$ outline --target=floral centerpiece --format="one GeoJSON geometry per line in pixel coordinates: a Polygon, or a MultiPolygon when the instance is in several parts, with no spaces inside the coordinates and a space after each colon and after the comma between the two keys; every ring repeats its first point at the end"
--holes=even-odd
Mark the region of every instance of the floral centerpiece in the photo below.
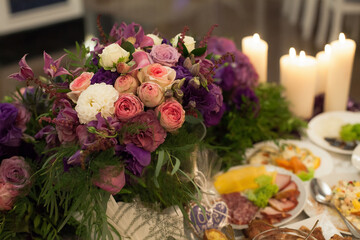
{"type": "Polygon", "coordinates": [[[1,238],[59,239],[71,233],[84,237],[101,239],[112,238],[111,231],[113,227],[107,222],[106,205],[110,195],[120,201],[131,201],[135,199],[162,207],[177,205],[182,209],[189,201],[197,198],[198,189],[192,180],[191,163],[191,154],[203,138],[208,127],[218,124],[224,112],[222,89],[213,83],[212,74],[216,67],[209,58],[206,46],[211,30],[198,45],[192,37],[186,36],[187,28],[170,41],[153,34],[146,35],[139,24],[114,25],[108,36],[99,28],[103,40],[95,39],[96,45],[93,51],[78,43],[76,53],[67,51],[68,63],[62,66],[65,55],[56,60],[44,51],[44,76],[36,77],[24,57],[19,61],[20,71],[9,77],[35,86],[17,94],[0,106],[1,126],[1,159],[0,172],[1,188],[0,203],[1,213],[1,238]],[[21,147],[20,140],[33,144],[34,156],[22,155],[18,152],[4,152],[8,147],[21,147]],[[24,110],[32,112],[31,120],[24,110]],[[18,106],[17,99],[22,100],[22,107],[18,106]],[[25,125],[30,135],[26,138],[25,125]]]}
{"type": "Polygon", "coordinates": [[[246,149],[252,147],[255,143],[266,140],[274,140],[282,138],[296,138],[306,125],[306,123],[292,114],[289,109],[289,103],[283,95],[283,87],[275,83],[258,83],[258,76],[248,57],[239,50],[233,41],[227,38],[214,36],[209,39],[208,44],[208,51],[213,53],[211,60],[220,67],[214,70],[214,83],[220,87],[223,92],[225,113],[219,124],[209,129],[206,141],[211,145],[216,147],[223,161],[223,167],[226,168],[243,163],[246,149]]]}

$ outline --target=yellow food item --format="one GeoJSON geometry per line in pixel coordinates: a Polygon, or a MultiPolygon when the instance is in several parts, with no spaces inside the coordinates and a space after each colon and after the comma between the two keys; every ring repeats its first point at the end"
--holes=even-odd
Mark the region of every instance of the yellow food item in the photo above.
{"type": "Polygon", "coordinates": [[[228,239],[225,234],[220,231],[216,229],[207,229],[209,230],[205,230],[203,238],[203,240],[228,240],[228,239]]]}
{"type": "Polygon", "coordinates": [[[247,189],[254,189],[258,187],[257,183],[253,180],[262,175],[268,175],[273,177],[273,183],[275,180],[276,172],[267,172],[265,166],[249,166],[242,168],[231,170],[215,177],[214,185],[216,189],[220,194],[224,194],[236,192],[241,192],[247,189]]]}

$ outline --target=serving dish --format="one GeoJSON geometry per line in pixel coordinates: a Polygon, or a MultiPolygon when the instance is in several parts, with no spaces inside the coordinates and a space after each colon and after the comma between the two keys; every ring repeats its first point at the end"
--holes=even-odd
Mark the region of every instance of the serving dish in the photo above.
{"type": "Polygon", "coordinates": [[[253,148],[247,150],[245,154],[246,158],[247,159],[255,153],[256,151],[264,146],[268,146],[275,147],[279,148],[279,145],[286,143],[291,144],[293,144],[303,149],[307,149],[312,152],[313,155],[319,157],[320,159],[320,165],[316,170],[315,168],[314,177],[318,177],[325,176],[331,173],[332,172],[334,167],[333,160],[330,154],[321,148],[308,141],[298,140],[279,140],[277,145],[274,141],[266,141],[258,143],[253,146],[253,148]]]}
{"type": "Polygon", "coordinates": [[[339,133],[341,128],[344,124],[351,124],[360,123],[360,113],[353,112],[347,111],[336,111],[332,112],[325,112],[318,115],[311,119],[309,123],[308,122],[308,127],[306,131],[308,136],[310,140],[319,146],[329,151],[337,153],[351,155],[354,150],[347,150],[332,146],[323,138],[327,137],[331,137],[335,138],[339,137],[339,133]]]}
{"type": "MultiPolygon", "coordinates": [[[[341,232],[346,234],[350,234],[346,226],[340,217],[335,210],[328,207],[324,205],[317,203],[312,197],[310,193],[308,195],[304,209],[304,212],[310,217],[314,217],[323,214],[327,216],[327,217],[337,229],[341,232]]],[[[332,174],[318,178],[326,182],[329,186],[333,186],[337,185],[340,180],[349,181],[353,181],[355,180],[360,181],[360,173],[344,173],[340,174],[332,174]]],[[[309,185],[307,191],[310,192],[309,185]]]]}
{"type": "MultiPolygon", "coordinates": [[[[284,219],[279,222],[274,224],[274,226],[280,226],[285,224],[289,222],[299,215],[303,209],[305,205],[305,202],[307,198],[307,192],[303,183],[301,179],[300,179],[294,174],[282,168],[277,167],[272,165],[266,165],[265,167],[267,172],[274,172],[274,171],[278,173],[288,175],[291,177],[291,181],[294,181],[297,186],[299,193],[300,193],[297,199],[298,203],[295,208],[287,212],[290,216],[284,219]]],[[[234,229],[238,229],[238,230],[247,228],[249,226],[246,224],[242,225],[232,224],[231,225],[234,229]]],[[[252,165],[242,165],[240,166],[236,166],[229,169],[228,171],[234,170],[251,166],[252,165]]],[[[224,172],[219,172],[215,177],[216,179],[216,176],[221,174],[224,172]]]]}

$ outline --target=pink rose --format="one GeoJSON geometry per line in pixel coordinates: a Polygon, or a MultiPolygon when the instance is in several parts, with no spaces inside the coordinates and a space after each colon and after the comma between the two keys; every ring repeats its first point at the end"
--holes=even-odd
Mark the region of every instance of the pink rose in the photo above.
{"type": "Polygon", "coordinates": [[[169,67],[163,66],[157,63],[155,63],[147,66],[141,69],[138,74],[138,79],[139,79],[141,83],[148,82],[153,82],[164,88],[172,84],[175,79],[176,75],[176,74],[175,70],[169,67]]]}
{"type": "Polygon", "coordinates": [[[119,192],[124,187],[125,183],[125,179],[124,168],[119,166],[108,166],[104,168],[99,170],[99,174],[98,178],[94,181],[94,185],[95,185],[108,192],[114,195],[115,194],[119,192]]]}
{"type": "Polygon", "coordinates": [[[15,156],[12,157],[7,159],[3,159],[0,166],[0,182],[4,183],[8,183],[12,185],[14,189],[21,189],[28,185],[30,182],[30,167],[23,157],[15,156]]]}
{"type": "Polygon", "coordinates": [[[160,112],[160,124],[169,132],[174,132],[181,127],[185,120],[185,112],[182,106],[179,102],[174,99],[170,99],[158,106],[155,111],[157,116],[158,116],[160,112]]]}
{"type": "Polygon", "coordinates": [[[176,66],[174,65],[178,62],[179,58],[181,55],[176,48],[166,44],[160,44],[162,45],[157,45],[153,46],[151,51],[150,54],[150,55],[154,61],[154,62],[159,63],[163,65],[171,67],[172,66],[176,66]]]}
{"type": "Polygon", "coordinates": [[[120,95],[118,99],[115,103],[115,114],[118,119],[121,120],[125,121],[133,117],[144,110],[144,105],[138,97],[133,94],[129,93],[125,93],[120,95]]]}
{"type": "Polygon", "coordinates": [[[16,197],[18,196],[19,192],[13,188],[12,184],[0,182],[0,211],[9,210],[11,210],[16,197]]]}
{"type": "Polygon", "coordinates": [[[94,73],[90,72],[83,72],[82,74],[71,82],[69,88],[73,91],[78,91],[82,92],[83,91],[88,87],[89,87],[91,82],[91,78],[93,77],[94,73]]]}
{"type": "Polygon", "coordinates": [[[92,77],[93,77],[94,73],[90,72],[83,72],[80,76],[75,79],[70,83],[69,87],[71,91],[67,94],[70,99],[74,102],[76,103],[78,98],[79,98],[80,94],[90,86],[92,77]]]}
{"type": "Polygon", "coordinates": [[[120,93],[131,93],[135,94],[138,86],[139,86],[138,80],[136,79],[132,76],[128,74],[124,75],[122,75],[117,78],[114,84],[114,88],[120,93]]]}
{"type": "Polygon", "coordinates": [[[155,107],[162,103],[164,100],[164,93],[162,89],[158,84],[151,82],[145,82],[137,89],[137,93],[139,97],[146,107],[155,107]]]}

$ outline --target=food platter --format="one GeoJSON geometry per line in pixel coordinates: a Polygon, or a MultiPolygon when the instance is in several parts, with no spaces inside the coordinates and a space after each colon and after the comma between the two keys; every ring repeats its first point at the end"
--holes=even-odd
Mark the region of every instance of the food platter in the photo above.
{"type": "MultiPolygon", "coordinates": [[[[280,145],[284,143],[294,144],[300,148],[307,149],[311,151],[313,155],[314,155],[320,158],[320,165],[315,171],[314,176],[317,177],[325,176],[329,174],[333,171],[334,166],[332,156],[324,150],[308,141],[294,140],[279,140],[278,142],[280,145]]],[[[247,159],[255,152],[259,149],[264,146],[267,146],[278,147],[278,145],[276,145],[274,141],[265,141],[255,144],[252,148],[247,150],[245,154],[247,159]]]]}
{"type": "Polygon", "coordinates": [[[348,155],[352,154],[353,150],[346,150],[336,147],[330,145],[323,137],[339,137],[339,133],[342,125],[349,123],[351,124],[360,123],[360,113],[351,112],[347,111],[335,111],[333,112],[328,112],[322,113],[316,116],[309,122],[307,130],[307,134],[310,140],[319,146],[323,148],[332,152],[343,154],[348,154],[348,155]]]}
{"type": "MultiPolygon", "coordinates": [[[[282,220],[278,223],[274,224],[276,226],[280,226],[285,224],[289,222],[299,215],[303,209],[305,205],[305,202],[307,198],[307,193],[303,183],[297,176],[290,172],[282,168],[270,165],[265,165],[266,171],[272,172],[276,172],[282,174],[288,175],[290,176],[292,181],[296,183],[299,193],[300,193],[297,199],[298,203],[295,208],[289,211],[290,216],[282,220]]],[[[238,229],[238,230],[247,228],[248,224],[244,225],[231,224],[231,225],[234,229],[238,229]]],[[[236,166],[229,169],[229,171],[247,167],[251,165],[242,165],[240,166],[236,166]]],[[[218,173],[222,175],[222,172],[218,173]]]]}
{"type": "MultiPolygon", "coordinates": [[[[314,200],[310,194],[308,194],[308,197],[305,204],[304,211],[309,217],[313,217],[317,216],[321,214],[325,214],[328,218],[339,231],[346,234],[350,234],[350,233],[338,214],[337,215],[336,211],[324,205],[318,203],[314,200]]],[[[325,182],[330,186],[333,186],[337,184],[339,180],[349,181],[353,181],[355,180],[360,181],[360,173],[345,173],[341,174],[334,174],[318,178],[325,182]]],[[[307,189],[308,192],[310,192],[310,189],[307,189]]]]}

